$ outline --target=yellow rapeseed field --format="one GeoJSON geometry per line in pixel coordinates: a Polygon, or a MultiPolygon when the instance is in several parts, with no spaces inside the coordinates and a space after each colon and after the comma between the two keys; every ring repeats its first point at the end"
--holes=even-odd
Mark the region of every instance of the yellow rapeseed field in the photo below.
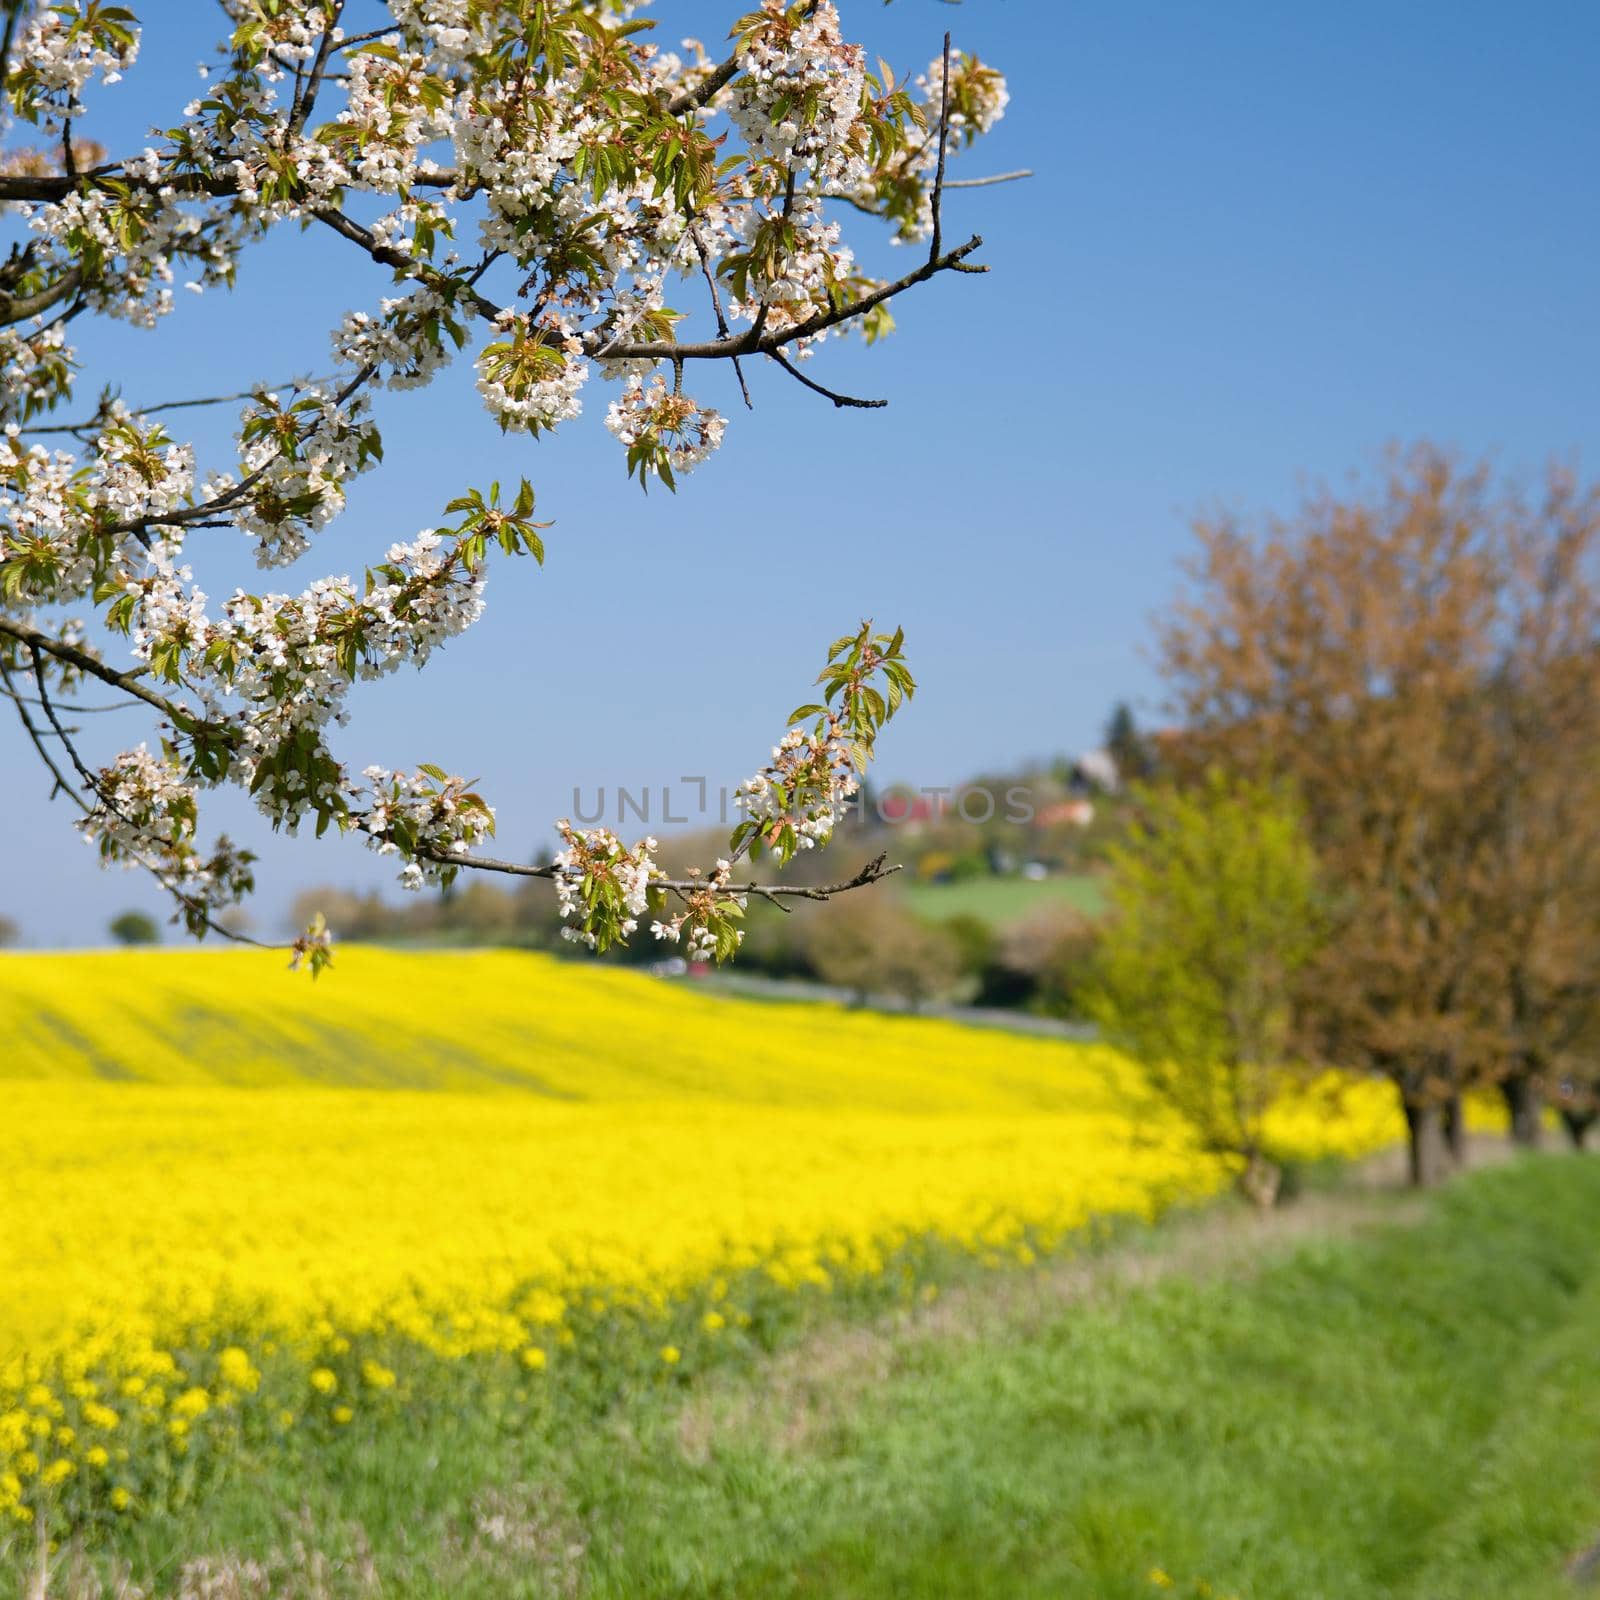
{"type": "MultiPolygon", "coordinates": [[[[514,953],[412,955],[351,949],[317,986],[289,979],[275,956],[212,951],[0,958],[0,1283],[0,1512],[25,1521],[52,1498],[75,1520],[123,1513],[174,1491],[199,1456],[280,1431],[345,1426],[364,1410],[404,1406],[415,1372],[462,1360],[503,1364],[523,1385],[545,1382],[560,1364],[640,1352],[676,1375],[761,1322],[783,1299],[887,1282],[897,1294],[934,1293],[939,1262],[1031,1263],[1101,1219],[1142,1218],[1217,1190],[1229,1176],[1167,1117],[1141,1104],[1132,1067],[1099,1047],[822,1006],[725,1000],[632,974],[514,953]]],[[[1301,1092],[1278,1115],[1279,1144],[1304,1155],[1362,1153],[1399,1136],[1390,1096],[1377,1084],[1334,1097],[1322,1086],[1301,1092]]]]}

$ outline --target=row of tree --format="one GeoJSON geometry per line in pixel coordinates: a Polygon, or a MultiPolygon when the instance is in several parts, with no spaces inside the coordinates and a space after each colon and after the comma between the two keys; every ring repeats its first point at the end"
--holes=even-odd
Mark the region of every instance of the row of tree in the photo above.
{"type": "Polygon", "coordinates": [[[1252,532],[1227,519],[1202,525],[1191,589],[1164,626],[1161,658],[1184,733],[1162,752],[1170,788],[1148,792],[1146,820],[1119,859],[1098,1007],[1108,1030],[1161,1072],[1211,1138],[1257,1159],[1265,1067],[1291,1056],[1392,1079],[1406,1113],[1414,1181],[1432,1182],[1460,1152],[1463,1093],[1492,1085],[1505,1097],[1516,1139],[1537,1142],[1545,1105],[1555,1102],[1578,1140],[1594,1116],[1600,1043],[1600,492],[1553,468],[1532,491],[1498,482],[1488,469],[1422,446],[1390,457],[1378,486],[1315,495],[1294,518],[1252,532]]]}

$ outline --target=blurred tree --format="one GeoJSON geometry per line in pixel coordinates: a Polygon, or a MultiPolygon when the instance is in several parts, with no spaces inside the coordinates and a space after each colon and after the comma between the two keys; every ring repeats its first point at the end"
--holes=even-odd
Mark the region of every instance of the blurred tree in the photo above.
{"type": "Polygon", "coordinates": [[[1065,917],[1038,970],[1035,993],[1035,1008],[1049,1015],[1075,1021],[1092,1020],[1092,1000],[1102,929],[1101,921],[1073,911],[1065,917]]]}
{"type": "Polygon", "coordinates": [[[996,951],[985,969],[978,997],[979,1004],[1025,1007],[1058,1016],[1084,1017],[1081,989],[1085,963],[1095,941],[1096,925],[1080,911],[1063,903],[1042,906],[995,932],[996,951]]]}
{"type": "Polygon", "coordinates": [[[1131,707],[1125,701],[1117,703],[1108,721],[1104,735],[1105,747],[1116,763],[1120,780],[1125,784],[1144,781],[1150,778],[1154,771],[1153,753],[1149,741],[1138,728],[1131,707]]]}
{"type": "Polygon", "coordinates": [[[970,913],[962,913],[943,919],[938,925],[954,943],[962,971],[977,983],[979,1003],[984,1003],[983,992],[986,976],[993,968],[999,955],[1000,938],[993,926],[982,918],[970,913]]]}
{"type": "Polygon", "coordinates": [[[1551,472],[1540,504],[1505,518],[1499,664],[1485,691],[1482,715],[1494,755],[1488,792],[1490,841],[1478,921],[1484,985],[1500,995],[1505,1042],[1498,1073],[1514,1139],[1528,1146],[1540,1142],[1544,1103],[1564,1084],[1583,1080],[1600,1025],[1600,580],[1600,491],[1580,492],[1565,472],[1551,472]]]}
{"type": "Polygon", "coordinates": [[[8,947],[19,942],[21,935],[20,927],[14,920],[4,915],[0,915],[0,948],[8,947]]]}
{"type": "Polygon", "coordinates": [[[1289,1050],[1296,983],[1315,953],[1322,923],[1315,858],[1297,806],[1279,786],[1227,778],[1215,769],[1191,789],[1146,792],[1141,819],[1113,855],[1109,919],[1103,930],[1087,1006],[1109,1041],[1139,1061],[1154,1092],[1184,1116],[1206,1148],[1241,1160],[1240,1188],[1256,1205],[1269,1206],[1276,1200],[1280,1173],[1268,1150],[1264,1119],[1282,1083],[1289,1050]]]}
{"type": "Polygon", "coordinates": [[[130,910],[120,914],[111,921],[107,930],[117,942],[125,946],[134,946],[159,943],[160,935],[158,925],[152,917],[142,911],[130,910]]]}
{"type": "Polygon", "coordinates": [[[1557,747],[1593,715],[1595,497],[1553,470],[1539,505],[1493,487],[1487,467],[1463,468],[1436,448],[1391,453],[1381,483],[1341,499],[1323,491],[1254,538],[1229,521],[1200,523],[1193,592],[1177,607],[1162,637],[1165,672],[1187,726],[1172,755],[1187,769],[1221,759],[1248,773],[1292,778],[1341,914],[1340,934],[1324,945],[1304,1015],[1307,1042],[1343,1066],[1385,1072],[1396,1084],[1409,1122],[1413,1180],[1431,1182],[1446,1166],[1465,1085],[1544,1072],[1594,960],[1574,907],[1596,849],[1596,808],[1586,802],[1595,748],[1589,733],[1572,752],[1557,747]]]}
{"type": "Polygon", "coordinates": [[[902,999],[913,1009],[954,992],[962,979],[962,949],[955,936],[943,927],[922,921],[889,896],[870,896],[839,902],[811,916],[806,932],[812,967],[824,982],[852,990],[859,1003],[884,994],[902,999]]]}

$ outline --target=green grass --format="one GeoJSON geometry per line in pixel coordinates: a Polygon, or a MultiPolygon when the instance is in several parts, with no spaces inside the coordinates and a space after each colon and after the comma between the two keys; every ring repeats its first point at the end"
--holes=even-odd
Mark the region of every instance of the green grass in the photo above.
{"type": "Polygon", "coordinates": [[[1071,875],[1038,880],[987,877],[942,884],[909,883],[898,891],[906,903],[916,914],[933,920],[968,914],[998,926],[1018,922],[1041,910],[1065,906],[1093,917],[1100,914],[1105,904],[1101,880],[1091,875],[1071,875]]]}
{"type": "Polygon", "coordinates": [[[533,1414],[471,1375],[403,1430],[351,1430],[305,1458],[253,1463],[186,1514],[127,1527],[118,1543],[137,1576],[207,1551],[220,1561],[280,1551],[263,1594],[650,1597],[982,1597],[1121,1600],[1165,1594],[1269,1600],[1553,1600],[1573,1593],[1562,1564],[1600,1538],[1600,1162],[1551,1156],[1478,1172],[1417,1207],[1403,1196],[1309,1195],[1298,1236],[1258,1235],[1250,1220],[1178,1223],[1116,1246],[1104,1261],[982,1279],[919,1312],[869,1320],[842,1315],[686,1384],[559,1392],[533,1414]]]}

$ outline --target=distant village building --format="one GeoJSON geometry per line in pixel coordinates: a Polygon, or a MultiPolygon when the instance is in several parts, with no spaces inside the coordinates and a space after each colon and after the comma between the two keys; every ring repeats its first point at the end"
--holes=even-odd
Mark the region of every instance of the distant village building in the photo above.
{"type": "Polygon", "coordinates": [[[1109,794],[1117,793],[1120,785],[1120,776],[1116,760],[1108,750],[1094,749],[1081,754],[1073,764],[1069,778],[1069,786],[1077,795],[1095,792],[1109,794]]]}
{"type": "Polygon", "coordinates": [[[1085,796],[1079,795],[1043,807],[1037,813],[1035,819],[1036,825],[1046,829],[1062,826],[1088,827],[1094,821],[1095,809],[1093,802],[1085,796]]]}

